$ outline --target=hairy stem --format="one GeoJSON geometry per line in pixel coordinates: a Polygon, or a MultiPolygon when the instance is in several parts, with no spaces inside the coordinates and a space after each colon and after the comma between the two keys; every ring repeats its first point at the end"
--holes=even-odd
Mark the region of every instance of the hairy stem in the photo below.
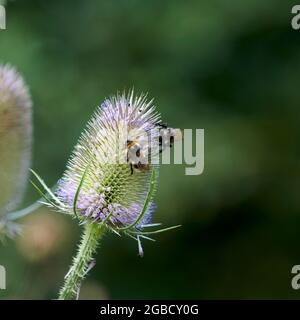
{"type": "Polygon", "coordinates": [[[76,298],[80,288],[81,281],[83,280],[90,268],[94,254],[98,245],[99,241],[105,232],[106,227],[97,223],[87,223],[84,228],[84,232],[81,241],[79,245],[77,254],[73,260],[73,264],[70,269],[65,278],[65,282],[59,294],[59,300],[70,300],[76,298]]]}

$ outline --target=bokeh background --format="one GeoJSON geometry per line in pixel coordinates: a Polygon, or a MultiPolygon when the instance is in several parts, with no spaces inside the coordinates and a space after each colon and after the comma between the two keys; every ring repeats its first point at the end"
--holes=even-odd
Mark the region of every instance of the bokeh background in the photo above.
{"type": "MultiPolygon", "coordinates": [[[[103,241],[97,257],[97,264],[83,286],[81,298],[107,299],[105,298],[299,298],[300,292],[291,288],[291,267],[300,263],[300,202],[299,198],[300,180],[300,107],[300,32],[291,28],[291,9],[294,2],[278,0],[201,0],[197,1],[153,0],[148,1],[128,0],[109,1],[45,0],[17,0],[7,2],[7,30],[0,33],[0,62],[14,64],[25,78],[30,87],[34,105],[34,130],[33,167],[51,186],[61,176],[70,153],[89,117],[105,97],[132,86],[138,91],[146,91],[153,97],[163,117],[172,127],[205,129],[205,172],[199,176],[185,176],[185,165],[170,165],[161,167],[159,188],[156,200],[158,207],[154,219],[167,225],[182,224],[182,229],[158,235],[156,243],[145,243],[145,258],[138,258],[135,241],[108,234],[103,241]]],[[[0,291],[0,299],[48,299],[55,298],[75,251],[81,230],[74,220],[59,214],[42,209],[22,220],[24,227],[23,236],[13,241],[9,240],[0,247],[0,261],[7,269],[7,291],[0,291]]],[[[29,184],[23,207],[31,203],[39,197],[29,184]]]]}

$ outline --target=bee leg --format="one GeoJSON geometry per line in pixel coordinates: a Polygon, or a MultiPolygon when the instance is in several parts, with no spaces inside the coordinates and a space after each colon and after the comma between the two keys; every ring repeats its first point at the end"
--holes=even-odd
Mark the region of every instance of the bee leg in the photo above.
{"type": "Polygon", "coordinates": [[[161,128],[167,129],[168,128],[168,124],[166,123],[160,123],[157,125],[161,128]]]}

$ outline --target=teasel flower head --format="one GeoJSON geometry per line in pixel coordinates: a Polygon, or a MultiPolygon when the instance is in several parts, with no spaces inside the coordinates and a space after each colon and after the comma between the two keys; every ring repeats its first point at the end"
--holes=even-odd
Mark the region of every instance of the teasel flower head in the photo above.
{"type": "Polygon", "coordinates": [[[148,101],[146,95],[135,96],[133,90],[128,93],[118,94],[104,101],[96,111],[79,140],[68,163],[66,171],[58,183],[55,193],[51,191],[37,174],[33,172],[46,191],[47,204],[62,212],[69,213],[78,218],[83,223],[95,223],[106,227],[119,235],[123,233],[137,240],[140,254],[142,255],[141,238],[151,239],[147,235],[167,230],[143,231],[144,228],[160,225],[152,223],[152,214],[154,210],[153,196],[155,192],[158,178],[159,131],[160,117],[152,101],[148,101]]]}
{"type": "Polygon", "coordinates": [[[31,112],[32,104],[29,91],[24,81],[17,71],[12,67],[8,65],[0,65],[0,191],[0,217],[4,217],[9,212],[16,209],[22,199],[27,181],[30,164],[30,158],[32,135],[32,123],[31,112]]]}

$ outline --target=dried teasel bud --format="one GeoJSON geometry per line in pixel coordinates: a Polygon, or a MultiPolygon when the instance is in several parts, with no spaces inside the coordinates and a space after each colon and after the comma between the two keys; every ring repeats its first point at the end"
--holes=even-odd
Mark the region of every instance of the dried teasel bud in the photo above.
{"type": "Polygon", "coordinates": [[[28,176],[30,161],[30,153],[32,137],[32,124],[31,111],[32,103],[28,89],[22,78],[15,69],[8,65],[0,65],[0,216],[4,216],[8,212],[16,209],[22,199],[28,176]]]}

